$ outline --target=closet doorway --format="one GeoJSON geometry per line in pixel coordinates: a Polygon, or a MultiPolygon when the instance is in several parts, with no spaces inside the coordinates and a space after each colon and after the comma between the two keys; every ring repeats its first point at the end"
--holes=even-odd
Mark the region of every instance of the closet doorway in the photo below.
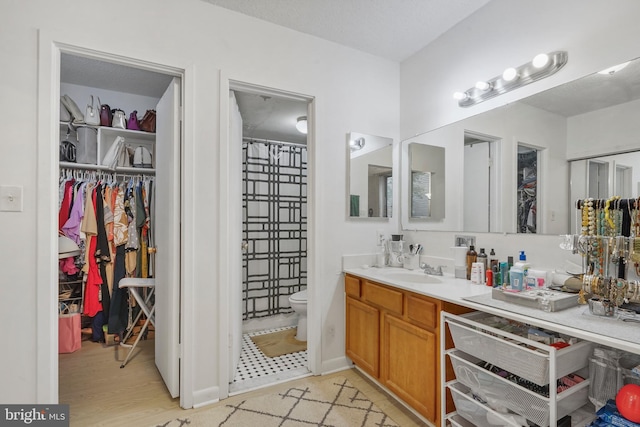
{"type": "Polygon", "coordinates": [[[311,160],[309,155],[307,129],[297,129],[295,125],[310,118],[311,99],[299,95],[232,82],[229,94],[229,148],[232,158],[230,162],[235,173],[232,179],[231,201],[237,214],[232,216],[230,238],[241,244],[241,252],[232,252],[229,294],[230,355],[229,366],[229,394],[235,394],[310,374],[308,353],[314,350],[314,342],[308,339],[306,321],[299,322],[308,316],[307,308],[314,299],[307,296],[309,243],[308,228],[308,166],[311,160]],[[272,351],[265,351],[260,342],[268,337],[272,351]]]}
{"type": "MultiPolygon", "coordinates": [[[[70,96],[83,112],[92,99],[99,110],[101,104],[108,104],[110,109],[122,109],[127,117],[135,110],[141,119],[147,110],[156,110],[156,130],[121,129],[117,127],[72,123],[70,127],[62,118],[53,117],[56,123],[60,123],[62,137],[82,145],[78,138],[78,129],[88,128],[97,133],[97,147],[91,148],[96,152],[81,161],[60,163],[60,182],[69,179],[103,187],[118,188],[121,192],[135,194],[137,198],[125,200],[125,211],[129,219],[128,232],[138,236],[138,247],[125,249],[109,240],[111,260],[117,267],[119,256],[128,257],[124,275],[128,277],[146,277],[154,279],[155,289],[148,302],[155,307],[153,336],[154,344],[135,349],[132,357],[121,370],[134,377],[137,369],[148,369],[148,366],[136,366],[136,352],[154,352],[155,364],[171,397],[181,396],[181,407],[184,393],[181,393],[179,355],[180,351],[181,289],[181,206],[182,88],[183,74],[181,70],[143,63],[137,60],[76,48],[66,47],[59,50],[60,70],[58,87],[52,92],[70,96]],[[122,137],[123,153],[117,163],[109,164],[105,161],[109,149],[118,139],[122,137]],[[144,147],[149,156],[141,166],[137,157],[138,147],[144,147]],[[139,210],[147,214],[133,218],[131,200],[136,201],[139,210]]],[[[141,309],[124,289],[122,298],[129,301],[118,323],[123,326],[111,328],[112,314],[102,321],[106,328],[105,342],[90,342],[99,339],[94,335],[83,341],[82,346],[102,346],[104,352],[114,353],[112,363],[120,366],[130,349],[117,344],[135,320],[135,315],[141,309]]],[[[101,269],[101,280],[112,283],[108,290],[102,287],[99,302],[108,301],[105,291],[112,297],[119,292],[117,276],[108,269],[101,269]]],[[[85,290],[80,309],[83,313],[83,325],[96,331],[95,316],[89,317],[86,309],[88,294],[85,290]]],[[[64,386],[65,378],[61,372],[57,383],[61,390],[64,386]]],[[[75,261],[81,268],[84,260],[81,254],[75,261]]],[[[78,245],[88,251],[89,246],[80,239],[78,245]]],[[[137,339],[135,335],[125,342],[131,344],[137,339]]],[[[113,207],[107,209],[105,204],[105,212],[115,213],[113,207]]],[[[142,290],[144,298],[149,294],[142,290]]]]}

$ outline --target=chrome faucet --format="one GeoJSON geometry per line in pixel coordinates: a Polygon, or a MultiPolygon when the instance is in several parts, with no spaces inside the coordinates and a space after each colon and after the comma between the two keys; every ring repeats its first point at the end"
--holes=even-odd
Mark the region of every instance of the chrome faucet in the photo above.
{"type": "Polygon", "coordinates": [[[425,263],[423,263],[419,266],[424,270],[425,274],[438,276],[442,276],[443,275],[442,266],[437,266],[439,267],[435,268],[425,263]]]}

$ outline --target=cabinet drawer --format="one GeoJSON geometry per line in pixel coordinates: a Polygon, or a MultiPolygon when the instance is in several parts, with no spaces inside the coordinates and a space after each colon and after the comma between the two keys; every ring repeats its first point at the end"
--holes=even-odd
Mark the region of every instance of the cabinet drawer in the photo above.
{"type": "Polygon", "coordinates": [[[427,328],[435,329],[438,324],[438,307],[437,303],[415,295],[407,294],[407,302],[406,313],[409,320],[427,328]]]}
{"type": "Polygon", "coordinates": [[[345,293],[348,295],[359,299],[361,295],[360,290],[360,279],[346,274],[345,279],[345,293]]]}
{"type": "Polygon", "coordinates": [[[403,296],[402,292],[394,290],[375,284],[371,282],[365,281],[362,287],[362,296],[364,300],[385,309],[390,312],[397,314],[402,314],[403,304],[403,296]]]}

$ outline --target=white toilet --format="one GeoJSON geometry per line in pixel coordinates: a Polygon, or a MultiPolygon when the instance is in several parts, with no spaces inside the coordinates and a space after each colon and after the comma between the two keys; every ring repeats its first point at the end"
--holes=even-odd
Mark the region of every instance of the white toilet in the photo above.
{"type": "Polygon", "coordinates": [[[307,291],[306,289],[299,292],[292,294],[289,298],[289,300],[291,307],[298,315],[297,335],[295,337],[296,340],[303,341],[307,341],[307,291]]]}

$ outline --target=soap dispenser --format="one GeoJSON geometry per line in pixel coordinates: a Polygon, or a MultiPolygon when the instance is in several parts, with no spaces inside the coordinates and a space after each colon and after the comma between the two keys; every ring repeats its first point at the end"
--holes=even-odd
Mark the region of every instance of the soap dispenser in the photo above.
{"type": "Polygon", "coordinates": [[[524,250],[520,251],[519,260],[519,261],[514,264],[514,266],[522,271],[524,276],[526,276],[528,272],[530,265],[527,261],[526,255],[524,250]]]}

